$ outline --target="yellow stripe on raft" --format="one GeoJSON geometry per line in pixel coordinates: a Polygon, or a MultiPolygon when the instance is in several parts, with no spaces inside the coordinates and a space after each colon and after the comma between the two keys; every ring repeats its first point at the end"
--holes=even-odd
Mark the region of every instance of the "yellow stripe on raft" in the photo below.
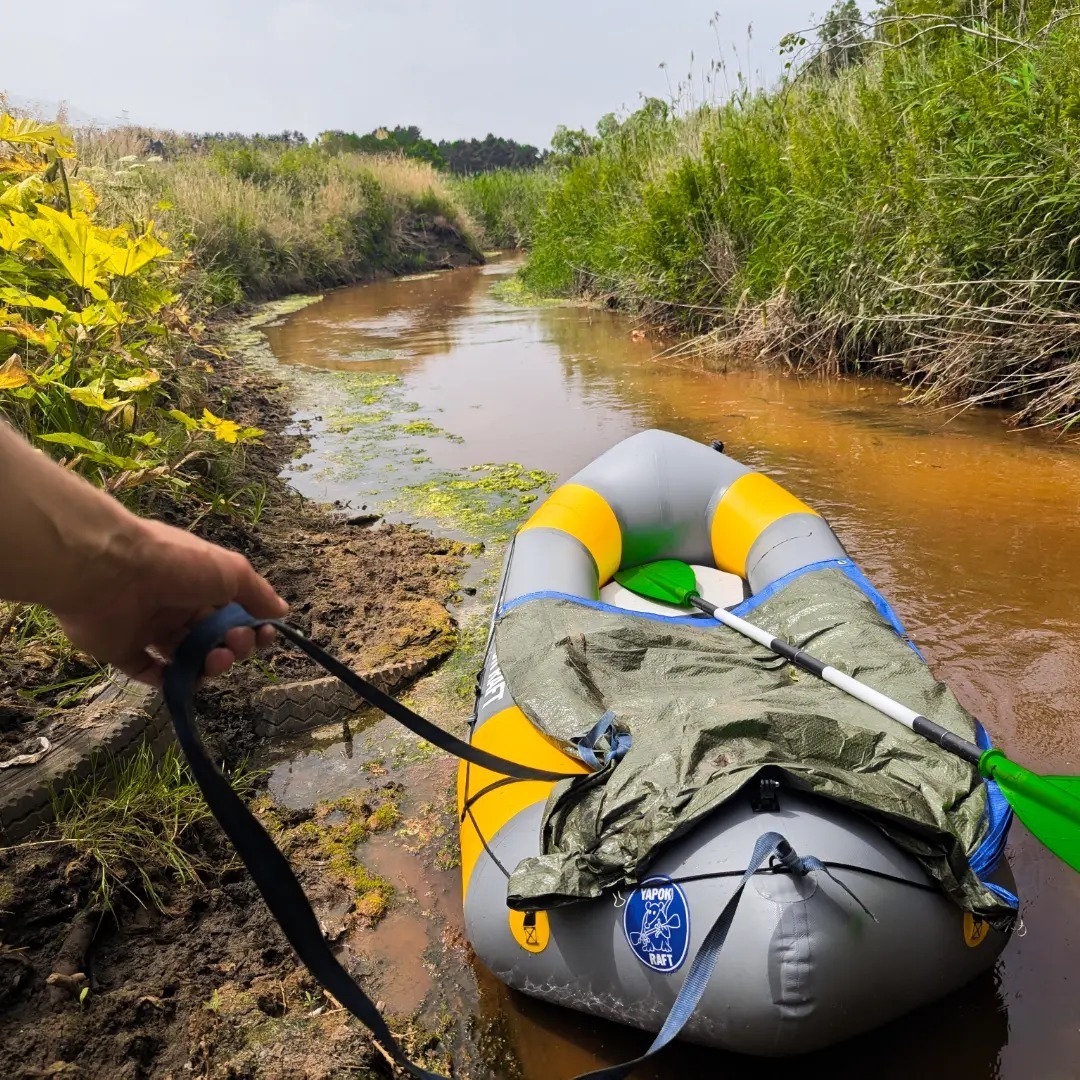
{"type": "MultiPolygon", "coordinates": [[[[532,767],[554,771],[586,773],[590,771],[582,762],[565,754],[538,731],[518,707],[514,706],[496,713],[477,729],[471,741],[473,746],[532,767]]],[[[460,826],[463,896],[467,892],[474,867],[483,850],[481,835],[489,842],[502,827],[527,807],[546,800],[555,783],[545,781],[517,781],[490,791],[476,801],[460,826]]],[[[462,762],[458,771],[457,794],[459,821],[467,799],[492,783],[504,778],[502,774],[462,762]]]]}
{"type": "Polygon", "coordinates": [[[746,473],[733,482],[724,493],[715,510],[711,525],[711,542],[714,559],[720,570],[746,577],[746,562],[753,544],[767,527],[781,518],[794,513],[808,513],[820,516],[817,512],[762,473],[746,473]]]}
{"type": "Polygon", "coordinates": [[[521,532],[535,528],[552,528],[573,536],[585,546],[592,556],[597,566],[600,586],[605,585],[619,568],[622,554],[622,534],[616,515],[604,498],[592,489],[580,484],[565,484],[555,490],[522,527],[521,532]]]}

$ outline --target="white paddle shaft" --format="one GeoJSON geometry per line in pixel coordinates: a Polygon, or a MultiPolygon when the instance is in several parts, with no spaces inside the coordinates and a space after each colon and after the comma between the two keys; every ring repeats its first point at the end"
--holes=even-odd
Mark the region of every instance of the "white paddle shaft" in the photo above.
{"type": "Polygon", "coordinates": [[[949,751],[977,765],[982,755],[980,748],[951,732],[897,701],[784,641],[724,609],[693,595],[690,602],[723,624],[788,660],[800,668],[818,676],[828,683],[949,751]]]}

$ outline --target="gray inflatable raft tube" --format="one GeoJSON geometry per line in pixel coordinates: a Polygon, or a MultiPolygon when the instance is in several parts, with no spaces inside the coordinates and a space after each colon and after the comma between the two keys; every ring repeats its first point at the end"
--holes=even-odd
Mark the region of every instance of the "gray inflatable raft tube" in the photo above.
{"type": "MultiPolygon", "coordinates": [[[[778,1057],[812,1051],[860,1033],[951,992],[992,966],[1008,938],[947,900],[913,859],[862,818],[829,801],[783,789],[777,793],[755,784],[658,856],[638,888],[532,915],[506,907],[507,874],[524,858],[539,854],[540,824],[551,784],[526,782],[499,785],[499,775],[462,764],[458,782],[466,932],[477,955],[502,981],[528,994],[578,1010],[654,1031],[661,1027],[709,927],[732,895],[761,834],[778,831],[803,855],[814,855],[875,914],[876,922],[829,876],[757,873],[746,887],[718,964],[681,1038],[743,1053],[778,1057]]],[[[530,593],[555,591],[594,600],[618,567],[668,557],[738,575],[746,595],[803,566],[846,555],[825,520],[774,482],[716,451],[667,432],[647,431],[619,443],[555,491],[519,532],[503,572],[498,605],[530,593]]],[[[514,704],[489,644],[470,735],[474,745],[543,768],[587,771],[541,735],[514,704]]],[[[990,879],[1012,891],[1012,877],[1003,858],[990,879]]]]}

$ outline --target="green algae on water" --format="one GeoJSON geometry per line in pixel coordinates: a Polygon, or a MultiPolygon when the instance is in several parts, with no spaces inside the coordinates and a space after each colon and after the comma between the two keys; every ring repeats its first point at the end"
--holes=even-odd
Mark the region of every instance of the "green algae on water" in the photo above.
{"type": "Polygon", "coordinates": [[[528,469],[517,463],[486,463],[472,466],[462,471],[445,471],[437,473],[422,482],[405,486],[391,505],[391,509],[411,513],[471,537],[493,540],[504,539],[523,518],[539,494],[551,490],[555,477],[549,472],[528,469]]]}
{"type": "Polygon", "coordinates": [[[406,434],[417,436],[440,437],[456,443],[463,443],[463,438],[442,428],[427,420],[419,420],[400,425],[399,430],[406,434]]]}
{"type": "Polygon", "coordinates": [[[490,296],[502,303],[517,307],[583,307],[581,300],[547,297],[529,288],[517,274],[493,284],[490,290],[490,296]]]}

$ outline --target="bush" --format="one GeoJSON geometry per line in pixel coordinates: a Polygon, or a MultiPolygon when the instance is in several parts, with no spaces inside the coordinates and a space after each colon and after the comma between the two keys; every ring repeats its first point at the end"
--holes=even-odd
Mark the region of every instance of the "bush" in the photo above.
{"type": "Polygon", "coordinates": [[[224,145],[203,156],[187,155],[176,160],[141,165],[124,159],[99,168],[106,206],[114,220],[139,220],[164,204],[164,219],[172,230],[183,235],[196,271],[205,275],[204,293],[221,304],[234,303],[240,296],[259,299],[341,285],[370,278],[377,270],[395,273],[424,269],[438,252],[480,254],[467,217],[447,182],[428,164],[401,158],[347,154],[332,156],[315,147],[273,149],[224,145]]]}
{"type": "Polygon", "coordinates": [[[207,413],[198,421],[181,410],[188,347],[198,338],[199,327],[180,291],[179,269],[148,214],[132,225],[105,226],[97,216],[98,193],[88,182],[68,175],[75,158],[71,141],[57,126],[0,116],[0,210],[0,369],[0,411],[34,443],[92,481],[134,503],[149,489],[165,489],[174,499],[203,496],[197,483],[182,471],[188,461],[213,454],[215,442],[231,446],[263,434],[207,413]]]}

